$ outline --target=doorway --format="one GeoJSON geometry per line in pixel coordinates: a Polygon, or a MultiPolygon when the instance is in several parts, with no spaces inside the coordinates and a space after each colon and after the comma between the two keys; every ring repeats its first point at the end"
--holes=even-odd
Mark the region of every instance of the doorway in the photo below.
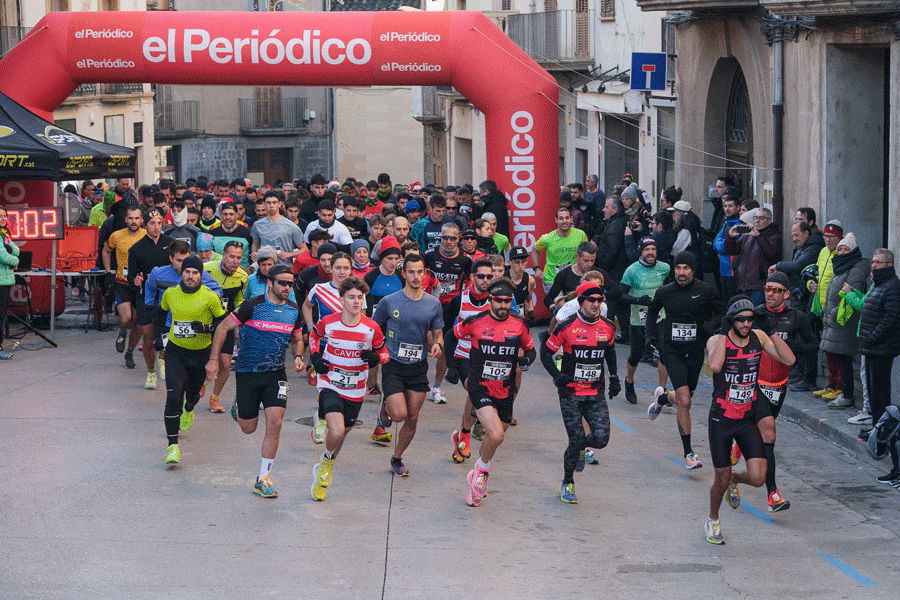
{"type": "Polygon", "coordinates": [[[291,182],[292,148],[274,148],[272,149],[247,149],[247,176],[257,185],[263,183],[272,184],[277,180],[291,182]]]}

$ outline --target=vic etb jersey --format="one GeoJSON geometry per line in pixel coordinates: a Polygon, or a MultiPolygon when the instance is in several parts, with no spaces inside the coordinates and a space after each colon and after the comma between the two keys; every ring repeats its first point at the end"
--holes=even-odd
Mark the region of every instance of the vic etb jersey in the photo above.
{"type": "Polygon", "coordinates": [[[471,349],[469,353],[470,373],[468,380],[468,387],[479,386],[491,397],[501,399],[508,398],[510,388],[514,383],[519,348],[526,351],[534,348],[533,340],[525,320],[519,315],[511,314],[503,321],[496,320],[488,310],[467,318],[454,326],[454,333],[460,342],[466,341],[471,343],[471,349]]]}
{"type": "Polygon", "coordinates": [[[288,301],[284,304],[273,304],[265,294],[244,301],[231,315],[241,326],[241,346],[235,365],[235,372],[274,372],[285,368],[285,354],[293,333],[302,331],[302,313],[294,302],[288,301]]]}
{"type": "Polygon", "coordinates": [[[310,354],[320,352],[330,371],[317,377],[317,386],[319,390],[330,389],[349,401],[362,402],[366,393],[366,383],[369,367],[361,358],[361,351],[366,350],[374,350],[379,353],[382,363],[386,363],[389,358],[381,328],[369,317],[362,316],[359,323],[353,326],[342,323],[340,312],[322,317],[309,332],[310,354]]]}
{"type": "Polygon", "coordinates": [[[452,258],[447,258],[441,252],[439,247],[424,254],[426,267],[433,271],[438,281],[439,297],[441,304],[448,304],[454,296],[459,294],[470,273],[472,265],[472,259],[464,255],[462,251],[458,251],[456,256],[452,258]]]}
{"type": "Polygon", "coordinates": [[[720,373],[713,373],[713,396],[714,404],[718,404],[724,411],[724,417],[735,419],[750,418],[754,413],[750,412],[757,395],[757,382],[761,357],[763,350],[758,338],[751,330],[747,345],[743,348],[736,346],[727,335],[725,360],[720,373]]]}
{"type": "Polygon", "coordinates": [[[605,388],[604,361],[605,351],[614,345],[615,325],[601,316],[594,324],[586,322],[576,313],[556,325],[546,344],[549,349],[555,353],[562,348],[561,372],[571,377],[575,380],[560,390],[561,395],[592,396],[601,394],[605,388]]]}

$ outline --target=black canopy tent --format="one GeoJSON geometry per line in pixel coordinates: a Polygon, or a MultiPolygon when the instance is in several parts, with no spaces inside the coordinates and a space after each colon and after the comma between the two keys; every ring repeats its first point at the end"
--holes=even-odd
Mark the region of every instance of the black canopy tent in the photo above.
{"type": "MultiPolygon", "coordinates": [[[[75,179],[133,177],[135,172],[136,154],[132,149],[91,139],[64,130],[30,112],[4,94],[0,93],[0,180],[43,180],[56,182],[75,179]]],[[[51,317],[51,340],[55,334],[55,302],[57,265],[56,261],[57,241],[53,240],[51,255],[52,264],[50,309],[51,317]]],[[[58,186],[53,186],[53,207],[58,205],[58,186]]]]}

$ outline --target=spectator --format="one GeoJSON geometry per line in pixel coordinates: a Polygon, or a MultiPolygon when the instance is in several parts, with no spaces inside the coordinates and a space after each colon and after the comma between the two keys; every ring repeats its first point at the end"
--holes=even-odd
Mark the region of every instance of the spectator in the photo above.
{"type": "Polygon", "coordinates": [[[741,204],[740,197],[740,192],[735,186],[733,178],[724,175],[717,178],[714,189],[714,195],[709,199],[713,205],[713,214],[710,226],[710,231],[717,231],[721,229],[724,223],[726,216],[724,210],[724,203],[723,196],[728,195],[733,198],[738,206],[741,204]]]}
{"type": "Polygon", "coordinates": [[[816,223],[816,213],[814,209],[810,207],[802,207],[797,210],[795,221],[803,221],[808,224],[815,235],[821,235],[822,231],[818,227],[816,223]]]}
{"type": "Polygon", "coordinates": [[[572,217],[573,226],[579,229],[585,230],[585,221],[584,216],[580,209],[573,207],[573,197],[570,191],[564,190],[560,192],[559,206],[564,207],[569,209],[572,217]]]}
{"type": "MultiPolygon", "coordinates": [[[[719,256],[720,296],[724,298],[731,298],[737,293],[733,275],[732,257],[724,252],[724,246],[725,238],[732,227],[738,226],[740,222],[739,213],[741,203],[735,188],[726,188],[721,194],[721,201],[723,222],[713,242],[713,247],[719,256]]],[[[722,183],[721,178],[717,183],[722,183]]]]}
{"type": "Polygon", "coordinates": [[[677,237],[673,249],[673,254],[677,254],[683,251],[687,251],[694,255],[698,265],[700,264],[700,250],[702,227],[699,219],[693,211],[690,203],[684,200],[679,200],[673,205],[674,211],[674,227],[677,237]]]}
{"type": "MultiPolygon", "coordinates": [[[[862,302],[858,334],[865,363],[864,375],[869,396],[871,412],[869,423],[877,423],[891,401],[891,378],[893,362],[900,353],[900,280],[895,273],[893,253],[889,250],[882,248],[875,251],[871,264],[873,286],[866,295],[846,283],[842,289],[846,298],[855,309],[862,302]]],[[[864,427],[859,436],[868,438],[870,429],[864,427]]],[[[895,450],[892,454],[895,472],[897,467],[897,455],[895,450]]]]}
{"type": "Polygon", "coordinates": [[[586,203],[590,208],[587,212],[589,215],[591,228],[596,231],[602,214],[602,209],[605,204],[606,196],[603,190],[599,188],[599,179],[597,175],[591,174],[586,177],[585,182],[586,189],[584,195],[586,203]]]}
{"type": "Polygon", "coordinates": [[[728,255],[740,255],[740,262],[736,268],[735,283],[739,292],[748,296],[755,305],[763,304],[765,300],[763,289],[768,275],[768,269],[781,257],[781,235],[772,222],[772,214],[769,209],[759,208],[754,217],[754,223],[749,233],[739,236],[736,226],[732,228],[725,239],[724,251],[728,255]]]}
{"type": "Polygon", "coordinates": [[[798,221],[793,224],[791,231],[792,240],[795,246],[793,253],[792,260],[779,262],[768,268],[769,275],[777,270],[783,272],[789,276],[791,289],[800,285],[802,271],[810,265],[814,264],[821,250],[824,246],[824,242],[814,237],[810,226],[804,221],[798,221]]]}
{"type": "Polygon", "coordinates": [[[471,224],[467,217],[459,213],[459,205],[455,195],[457,191],[452,186],[448,186],[448,189],[453,188],[452,192],[454,196],[450,197],[448,193],[446,200],[446,215],[462,230],[470,228],[471,224]]]}
{"type": "Polygon", "coordinates": [[[492,212],[496,217],[496,221],[495,231],[508,237],[510,233],[508,218],[508,201],[504,194],[498,190],[496,182],[492,180],[485,180],[479,186],[482,205],[481,218],[485,212],[492,212]]]}
{"type": "MultiPolygon", "coordinates": [[[[809,310],[810,320],[814,330],[820,333],[823,329],[822,312],[826,297],[828,286],[833,275],[833,258],[835,254],[837,245],[843,237],[843,231],[841,221],[833,220],[827,223],[823,233],[823,238],[825,246],[820,252],[816,265],[817,279],[809,282],[807,289],[812,293],[812,297],[809,310]]],[[[831,395],[841,388],[841,380],[840,367],[835,356],[827,351],[826,356],[828,371],[828,382],[825,388],[814,392],[814,396],[821,397],[827,394],[830,400],[836,398],[831,395]]],[[[813,360],[802,366],[806,381],[815,384],[816,363],[813,356],[813,360]]],[[[795,385],[794,391],[807,391],[795,385]]]]}
{"type": "Polygon", "coordinates": [[[853,234],[849,232],[838,244],[832,263],[834,275],[828,285],[822,316],[824,328],[822,335],[821,348],[825,351],[833,354],[839,366],[841,377],[841,388],[828,395],[821,395],[823,399],[829,399],[828,407],[836,410],[854,407],[854,381],[853,360],[859,349],[859,340],[857,332],[860,317],[859,312],[853,311],[843,299],[843,287],[846,282],[851,288],[865,292],[870,272],[869,260],[863,257],[853,234]]]}
{"type": "MultiPolygon", "coordinates": [[[[625,207],[622,198],[614,196],[607,198],[603,211],[606,225],[602,233],[594,240],[598,247],[597,256],[597,266],[609,273],[616,281],[620,281],[623,274],[629,263],[625,250],[625,232],[628,222],[628,218],[625,214],[625,207]]],[[[610,315],[616,314],[610,305],[610,315]]]]}

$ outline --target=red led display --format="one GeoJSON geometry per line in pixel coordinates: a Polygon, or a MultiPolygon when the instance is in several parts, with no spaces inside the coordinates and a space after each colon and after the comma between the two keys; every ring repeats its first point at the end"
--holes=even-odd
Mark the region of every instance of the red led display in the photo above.
{"type": "Polygon", "coordinates": [[[43,240],[64,239],[64,230],[63,207],[55,207],[16,208],[6,207],[8,219],[8,226],[12,240],[43,240]]]}

